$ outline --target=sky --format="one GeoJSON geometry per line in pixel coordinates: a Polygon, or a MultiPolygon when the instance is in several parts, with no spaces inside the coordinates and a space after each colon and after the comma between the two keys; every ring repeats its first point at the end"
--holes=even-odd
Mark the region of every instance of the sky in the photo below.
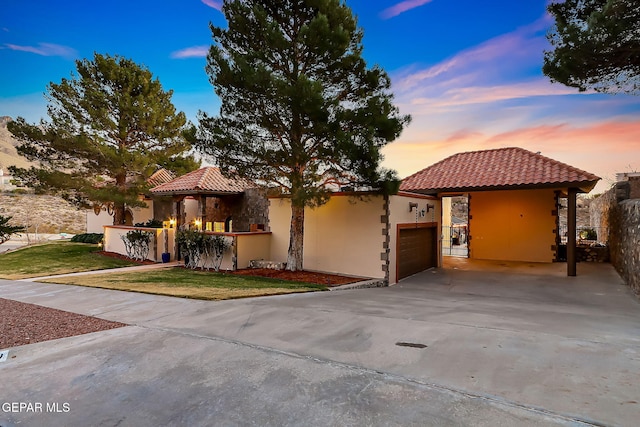
{"type": "MultiPolygon", "coordinates": [[[[401,113],[411,115],[412,121],[397,140],[385,147],[383,166],[396,170],[400,177],[405,177],[447,157],[460,152],[517,146],[536,152],[595,174],[603,178],[595,191],[602,192],[611,186],[617,172],[640,171],[640,96],[596,94],[553,84],[541,73],[544,51],[551,49],[545,36],[554,21],[546,12],[547,0],[346,0],[364,31],[364,56],[368,64],[381,66],[391,77],[394,100],[401,113]]],[[[92,58],[94,52],[127,57],[149,68],[166,89],[173,89],[173,104],[196,124],[198,111],[216,114],[220,105],[205,72],[206,54],[211,41],[210,24],[225,26],[218,0],[112,0],[108,2],[72,0],[0,0],[0,116],[23,117],[32,123],[47,118],[45,92],[48,84],[71,76],[77,59],[92,58]]]]}

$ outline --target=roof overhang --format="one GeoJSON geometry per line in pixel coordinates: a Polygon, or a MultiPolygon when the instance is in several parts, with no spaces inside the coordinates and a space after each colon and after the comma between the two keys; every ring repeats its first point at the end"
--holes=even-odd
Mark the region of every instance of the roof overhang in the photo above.
{"type": "Polygon", "coordinates": [[[570,188],[576,188],[581,193],[588,193],[594,188],[598,181],[567,182],[555,183],[531,184],[508,185],[496,186],[461,187],[440,188],[422,189],[416,189],[404,190],[409,192],[442,197],[440,196],[458,195],[473,192],[496,191],[522,190],[551,189],[559,190],[565,192],[570,188]]]}
{"type": "Polygon", "coordinates": [[[222,196],[241,195],[245,192],[216,192],[212,191],[190,190],[177,190],[173,191],[152,191],[152,195],[157,196],[215,196],[213,197],[222,196]]]}

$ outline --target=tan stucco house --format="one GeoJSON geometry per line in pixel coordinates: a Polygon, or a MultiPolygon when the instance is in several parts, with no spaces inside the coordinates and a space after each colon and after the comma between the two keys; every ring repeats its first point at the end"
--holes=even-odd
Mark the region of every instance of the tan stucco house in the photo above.
{"type": "Polygon", "coordinates": [[[568,197],[568,209],[567,262],[569,275],[575,275],[576,193],[587,193],[592,190],[600,178],[590,173],[558,161],[517,147],[460,153],[447,158],[406,178],[401,185],[401,190],[439,197],[465,195],[469,196],[468,245],[470,258],[492,260],[543,262],[553,262],[559,259],[560,242],[559,229],[559,198],[568,197]]]}
{"type": "MultiPolygon", "coordinates": [[[[437,267],[439,262],[439,238],[440,204],[436,197],[402,192],[392,196],[363,192],[335,192],[325,205],[315,208],[305,208],[305,217],[303,264],[305,270],[326,272],[377,279],[390,284],[397,283],[400,279],[432,267],[437,267]]],[[[271,232],[270,259],[279,262],[285,262],[287,258],[291,212],[290,200],[286,197],[274,197],[269,199],[269,228],[271,232]]]]}

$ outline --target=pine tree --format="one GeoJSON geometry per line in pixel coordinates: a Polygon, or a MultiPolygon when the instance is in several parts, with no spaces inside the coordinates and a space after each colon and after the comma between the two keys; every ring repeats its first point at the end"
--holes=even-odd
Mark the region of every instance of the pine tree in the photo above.
{"type": "Polygon", "coordinates": [[[555,19],[555,24],[548,36],[554,50],[545,52],[543,72],[554,81],[576,88],[582,91],[589,89],[601,92],[638,94],[640,90],[640,3],[636,0],[567,0],[550,4],[547,9],[555,19]]]}
{"type": "Polygon", "coordinates": [[[15,226],[9,225],[9,221],[13,218],[11,216],[7,217],[0,215],[0,244],[4,243],[10,239],[13,234],[21,233],[26,231],[25,227],[19,226],[15,226]]]}
{"type": "Polygon", "coordinates": [[[149,188],[147,180],[160,166],[180,174],[199,167],[193,156],[185,155],[190,149],[195,127],[187,123],[184,113],[176,111],[171,101],[172,91],[165,91],[148,69],[120,56],[101,55],[96,53],[93,60],[84,59],[76,62],[77,73],[57,84],[51,83],[47,86],[48,114],[50,121],[31,125],[22,118],[8,124],[8,128],[20,142],[18,152],[29,160],[38,162],[39,166],[28,169],[11,168],[12,173],[37,191],[61,195],[78,206],[93,203],[114,203],[114,224],[124,224],[125,206],[145,206],[138,198],[149,188]]]}
{"type": "Polygon", "coordinates": [[[394,172],[380,169],[381,148],[398,137],[410,118],[400,114],[392,102],[389,77],[379,66],[368,67],[362,56],[362,32],[348,6],[341,0],[225,0],[222,9],[228,23],[228,28],[211,26],[214,42],[209,53],[206,71],[222,103],[218,116],[200,114],[200,140],[197,144],[200,151],[212,157],[225,173],[261,182],[270,187],[280,189],[291,196],[292,214],[287,269],[302,270],[303,259],[304,208],[318,206],[327,201],[331,190],[343,187],[378,189],[395,180],[394,172]]]}

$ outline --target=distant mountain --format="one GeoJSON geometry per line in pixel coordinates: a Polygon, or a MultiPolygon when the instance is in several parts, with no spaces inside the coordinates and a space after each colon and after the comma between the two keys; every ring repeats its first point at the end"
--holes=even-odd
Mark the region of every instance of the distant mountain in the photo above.
{"type": "Polygon", "coordinates": [[[17,153],[16,146],[18,143],[7,129],[7,125],[13,118],[6,116],[2,116],[0,119],[0,168],[4,170],[6,173],[9,166],[17,166],[23,168],[27,168],[35,164],[28,161],[17,153]]]}

